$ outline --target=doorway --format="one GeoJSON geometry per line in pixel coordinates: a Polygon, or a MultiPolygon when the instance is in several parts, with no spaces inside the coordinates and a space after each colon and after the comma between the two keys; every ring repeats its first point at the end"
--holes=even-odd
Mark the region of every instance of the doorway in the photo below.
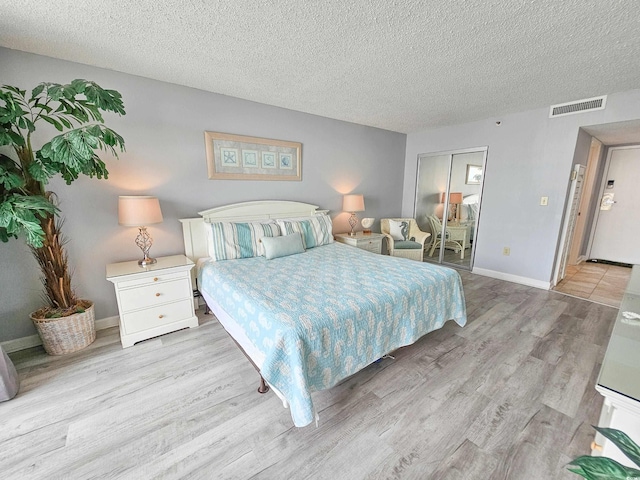
{"type": "Polygon", "coordinates": [[[596,210],[595,225],[591,238],[588,258],[628,264],[640,264],[640,250],[637,245],[640,237],[640,222],[636,213],[637,209],[640,204],[640,190],[638,186],[640,182],[640,145],[609,148],[602,184],[600,190],[600,207],[596,210]]]}
{"type": "MultiPolygon", "coordinates": [[[[629,278],[630,269],[610,263],[623,261],[612,248],[612,243],[607,240],[602,243],[604,250],[592,250],[598,220],[603,193],[607,192],[606,185],[612,174],[620,178],[629,179],[636,185],[640,179],[640,172],[632,170],[627,164],[622,178],[615,170],[611,171],[606,162],[610,154],[616,157],[615,150],[640,149],[640,119],[622,122],[582,127],[576,147],[577,152],[581,138],[587,137],[586,142],[591,142],[591,148],[582,146],[583,150],[589,150],[589,154],[584,153],[584,158],[575,158],[575,162],[586,164],[587,168],[583,191],[566,268],[566,276],[553,290],[613,306],[618,306],[629,278]]],[[[640,214],[633,210],[627,212],[625,223],[609,229],[622,236],[628,235],[628,225],[636,226],[640,224],[640,214]]],[[[560,266],[563,251],[566,247],[565,243],[559,242],[557,261],[560,266]]],[[[565,220],[569,221],[572,202],[568,197],[565,209],[565,220]]],[[[619,183],[613,177],[614,202],[616,198],[619,183]]],[[[602,229],[607,229],[606,223],[599,222],[602,229]]],[[[634,165],[640,169],[640,157],[634,165]]]]}
{"type": "Polygon", "coordinates": [[[475,254],[476,239],[479,221],[483,182],[486,165],[487,147],[474,148],[443,152],[419,154],[417,167],[414,215],[420,229],[431,234],[425,249],[424,260],[435,263],[471,270],[475,254]]]}

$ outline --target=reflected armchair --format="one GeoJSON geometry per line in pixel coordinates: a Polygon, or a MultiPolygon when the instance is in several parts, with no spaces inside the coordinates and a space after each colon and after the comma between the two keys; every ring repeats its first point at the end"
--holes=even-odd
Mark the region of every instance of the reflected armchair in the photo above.
{"type": "Polygon", "coordinates": [[[383,218],[381,221],[381,232],[385,237],[389,254],[396,257],[408,258],[413,260],[422,261],[425,242],[432,234],[421,231],[413,218],[397,218],[387,219],[383,218]]]}

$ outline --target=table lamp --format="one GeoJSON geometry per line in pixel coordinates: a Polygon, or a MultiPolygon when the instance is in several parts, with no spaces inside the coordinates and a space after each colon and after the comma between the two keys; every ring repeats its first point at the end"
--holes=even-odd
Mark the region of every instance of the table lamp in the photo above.
{"type": "Polygon", "coordinates": [[[350,194],[343,196],[343,211],[350,212],[351,215],[348,221],[351,228],[350,236],[355,236],[354,228],[357,222],[356,212],[360,212],[365,210],[363,195],[359,194],[350,194]]]}
{"type": "MultiPolygon", "coordinates": [[[[449,209],[448,220],[454,220],[460,221],[460,211],[459,206],[463,201],[463,196],[461,192],[449,192],[449,209]]],[[[443,191],[441,194],[440,203],[445,203],[445,194],[443,191]]]]}
{"type": "Polygon", "coordinates": [[[161,223],[163,220],[158,198],[153,196],[119,196],[118,202],[119,224],[123,226],[133,226],[139,228],[139,233],[135,240],[136,245],[143,251],[143,259],[139,260],[138,264],[143,267],[156,263],[156,259],[149,257],[149,251],[152,245],[153,241],[146,229],[147,225],[161,223]]]}

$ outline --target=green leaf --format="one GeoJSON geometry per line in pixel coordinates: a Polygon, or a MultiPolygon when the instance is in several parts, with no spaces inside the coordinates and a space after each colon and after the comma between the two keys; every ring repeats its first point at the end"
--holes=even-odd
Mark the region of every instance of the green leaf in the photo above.
{"type": "Polygon", "coordinates": [[[33,99],[42,93],[45,87],[45,85],[41,83],[32,90],[31,97],[33,99]]]}
{"type": "Polygon", "coordinates": [[[8,235],[6,228],[0,227],[0,241],[4,242],[4,243],[8,242],[9,238],[12,237],[17,238],[17,235],[8,235]]]}
{"type": "Polygon", "coordinates": [[[0,185],[6,190],[12,190],[24,186],[25,182],[21,174],[20,170],[16,167],[12,168],[8,168],[4,165],[0,164],[0,185]]]}
{"type": "Polygon", "coordinates": [[[14,98],[11,94],[5,94],[0,98],[5,102],[4,106],[0,111],[0,124],[7,124],[16,125],[19,118],[25,114],[19,104],[19,99],[14,98]]]}
{"type": "Polygon", "coordinates": [[[0,228],[4,229],[6,237],[16,237],[20,234],[24,234],[26,238],[27,243],[37,248],[42,246],[43,242],[44,234],[37,217],[43,218],[49,214],[54,214],[58,209],[45,198],[41,196],[28,196],[16,194],[6,196],[0,206],[0,228]]]}
{"type": "Polygon", "coordinates": [[[25,195],[13,194],[13,203],[16,208],[25,209],[32,211],[39,216],[43,217],[47,214],[55,214],[59,209],[52,203],[44,197],[39,195],[25,195]]]}
{"type": "Polygon", "coordinates": [[[578,467],[576,468],[568,468],[573,472],[578,474],[589,480],[603,480],[624,479],[628,480],[635,479],[640,479],[640,470],[627,467],[607,457],[594,457],[585,455],[576,458],[566,466],[578,467]]]}
{"type": "Polygon", "coordinates": [[[40,119],[41,118],[47,122],[51,124],[59,131],[63,131],[63,127],[61,123],[53,118],[46,115],[41,115],[40,119]]]}
{"type": "Polygon", "coordinates": [[[25,140],[21,134],[14,132],[11,130],[9,130],[8,133],[11,138],[13,143],[18,146],[23,146],[26,144],[25,140]]]}
{"type": "Polygon", "coordinates": [[[88,82],[85,80],[80,79],[76,79],[71,82],[71,84],[77,93],[80,94],[84,93],[86,84],[88,82]]]}
{"type": "Polygon", "coordinates": [[[3,126],[0,126],[0,146],[5,145],[14,145],[19,147],[25,145],[25,141],[21,134],[15,132],[11,129],[4,128],[3,126]]]}
{"type": "Polygon", "coordinates": [[[72,128],[72,126],[71,122],[64,117],[61,116],[57,119],[67,128],[72,128]]]}
{"type": "Polygon", "coordinates": [[[14,121],[15,116],[13,114],[12,110],[9,109],[4,107],[0,107],[0,125],[3,124],[9,124],[14,121]]]}
{"type": "Polygon", "coordinates": [[[625,433],[617,429],[605,428],[594,426],[595,429],[606,438],[610,440],[634,463],[638,466],[640,466],[640,447],[625,433]]]}
{"type": "Polygon", "coordinates": [[[38,154],[41,152],[37,152],[36,157],[33,162],[29,165],[28,169],[29,173],[33,179],[39,182],[46,184],[54,175],[60,171],[58,168],[55,168],[55,164],[48,162],[43,162],[42,157],[38,154]]]}
{"type": "Polygon", "coordinates": [[[33,106],[33,108],[38,108],[50,114],[53,110],[54,109],[45,104],[39,104],[39,98],[33,106]]]}
{"type": "Polygon", "coordinates": [[[35,126],[31,119],[25,117],[25,119],[29,133],[33,133],[35,130],[35,126]]]}
{"type": "Polygon", "coordinates": [[[1,128],[0,129],[0,146],[7,145],[11,145],[13,142],[12,138],[7,131],[1,128]]]}
{"type": "Polygon", "coordinates": [[[45,83],[47,90],[46,94],[50,99],[54,101],[59,101],[62,97],[63,99],[64,91],[63,87],[59,84],[49,83],[45,83]]]}

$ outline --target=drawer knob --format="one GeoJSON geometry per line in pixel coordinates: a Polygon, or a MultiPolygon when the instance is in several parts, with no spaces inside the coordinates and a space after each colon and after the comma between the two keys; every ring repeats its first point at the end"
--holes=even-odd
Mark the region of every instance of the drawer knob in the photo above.
{"type": "Polygon", "coordinates": [[[154,282],[159,280],[159,278],[158,277],[154,277],[153,280],[154,282]]]}
{"type": "Polygon", "coordinates": [[[591,444],[591,449],[593,450],[602,451],[603,448],[602,445],[597,444],[594,440],[591,444]]]}
{"type": "Polygon", "coordinates": [[[156,293],[155,296],[158,297],[162,294],[159,293],[156,293]]]}
{"type": "Polygon", "coordinates": [[[164,314],[163,316],[162,314],[157,317],[160,319],[164,318],[164,314]]]}

